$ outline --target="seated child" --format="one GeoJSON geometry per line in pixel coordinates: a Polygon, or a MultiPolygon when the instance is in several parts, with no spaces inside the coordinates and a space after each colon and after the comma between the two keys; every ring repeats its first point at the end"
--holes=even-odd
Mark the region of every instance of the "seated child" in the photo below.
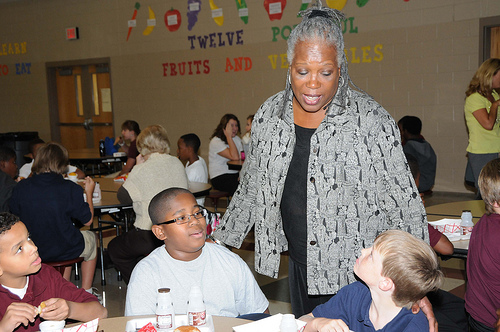
{"type": "MultiPolygon", "coordinates": [[[[453,331],[454,332],[467,331],[467,318],[465,314],[464,304],[464,300],[455,295],[440,289],[439,290],[426,294],[432,305],[434,313],[439,325],[439,332],[453,331]]],[[[428,223],[429,239],[431,247],[438,253],[442,255],[452,255],[454,251],[454,246],[445,235],[441,233],[428,223]]],[[[420,175],[418,163],[415,157],[410,154],[405,154],[411,172],[418,188],[420,175]]],[[[422,201],[425,205],[423,194],[421,192],[422,201]]]]}
{"type": "Polygon", "coordinates": [[[420,179],[420,183],[417,185],[420,192],[422,193],[430,191],[434,185],[437,165],[437,157],[431,145],[425,140],[421,134],[422,124],[421,120],[417,117],[413,116],[405,116],[398,121],[398,125],[400,130],[403,147],[404,152],[412,155],[417,159],[421,174],[420,179]]]}
{"type": "MultiPolygon", "coordinates": [[[[45,143],[42,139],[38,138],[31,141],[28,146],[29,154],[28,154],[32,159],[30,163],[27,163],[22,166],[19,171],[19,178],[24,179],[29,178],[32,173],[32,167],[38,151],[38,149],[45,143]]],[[[68,166],[64,173],[66,174],[71,173],[76,173],[78,178],[81,179],[85,178],[85,174],[83,171],[72,165],[68,165],[68,166]]]]}
{"type": "Polygon", "coordinates": [[[141,132],[139,125],[136,121],[130,120],[126,120],[122,125],[121,136],[116,138],[114,145],[118,144],[122,148],[119,148],[127,154],[127,160],[121,171],[117,175],[121,175],[129,173],[132,169],[136,163],[136,158],[140,155],[136,145],[136,140],[138,136],[141,132]],[[125,144],[125,141],[129,141],[130,145],[129,146],[125,144]]]}
{"type": "Polygon", "coordinates": [[[207,314],[233,317],[253,313],[268,313],[269,303],[262,292],[245,262],[237,255],[217,244],[205,242],[207,210],[198,205],[194,197],[188,190],[179,188],[169,188],[157,194],[150,202],[149,213],[153,223],[152,230],[158,239],[164,241],[164,245],[156,249],[138,263],[134,269],[127,289],[125,315],[147,315],[155,313],[158,288],[171,288],[175,314],[186,314],[188,296],[192,285],[199,285],[202,290],[207,314]]]}
{"type": "Polygon", "coordinates": [[[16,184],[16,180],[17,174],[18,169],[15,161],[16,159],[16,155],[15,151],[8,147],[4,146],[0,146],[0,212],[8,212],[9,210],[8,202],[12,194],[12,191],[16,184]]]}
{"type": "MultiPolygon", "coordinates": [[[[14,189],[9,203],[11,212],[19,216],[29,230],[30,235],[39,247],[40,256],[45,261],[58,261],[84,257],[82,264],[82,287],[91,293],[96,264],[96,234],[90,230],[82,231],[75,227],[74,219],[86,226],[92,225],[94,212],[92,198],[95,185],[94,181],[88,176],[85,180],[85,190],[78,184],[64,179],[62,175],[68,166],[68,151],[61,145],[50,141],[39,148],[33,167],[33,176],[19,182],[14,189]],[[87,202],[83,201],[85,192],[87,202]]],[[[70,280],[71,267],[68,267],[64,274],[66,280],[70,280]]]]}
{"type": "MultiPolygon", "coordinates": [[[[194,132],[180,137],[177,144],[178,145],[177,156],[182,162],[186,162],[185,167],[187,177],[190,182],[197,182],[208,183],[208,169],[205,161],[198,153],[201,143],[199,138],[194,132]]],[[[204,205],[205,198],[203,197],[197,199],[198,204],[202,206],[204,205]]]]}
{"type": "Polygon", "coordinates": [[[499,240],[500,236],[500,159],[494,159],[484,166],[479,176],[478,183],[481,194],[486,206],[486,212],[476,224],[472,232],[469,244],[467,263],[467,287],[465,297],[465,308],[469,315],[470,331],[494,331],[494,327],[497,320],[496,309],[500,308],[500,244],[499,240]]]}
{"type": "Polygon", "coordinates": [[[310,314],[302,316],[300,319],[308,322],[304,331],[319,331],[328,327],[333,331],[375,331],[384,328],[384,331],[429,331],[429,324],[422,310],[417,314],[413,314],[409,308],[429,292],[438,288],[443,280],[443,274],[439,269],[439,265],[436,255],[430,246],[423,241],[401,230],[389,230],[379,235],[375,240],[373,247],[363,249],[354,266],[354,272],[364,283],[358,282],[345,286],[326,303],[318,306],[310,314]]]}
{"type": "Polygon", "coordinates": [[[75,285],[61,277],[60,273],[50,266],[41,263],[36,246],[30,238],[26,227],[16,216],[9,213],[0,213],[0,331],[4,332],[17,331],[38,331],[41,318],[45,320],[63,320],[68,318],[84,322],[99,318],[107,318],[107,310],[98,302],[96,297],[82,289],[78,289],[75,285]],[[39,315],[37,307],[44,301],[45,306],[39,315]]]}
{"type": "MultiPolygon", "coordinates": [[[[452,255],[454,251],[454,246],[445,235],[441,233],[429,224],[428,223],[428,228],[430,244],[436,252],[442,255],[452,255]]],[[[420,180],[420,171],[417,159],[411,154],[405,153],[406,158],[416,185],[418,188],[420,180]]],[[[422,201],[425,206],[423,194],[421,192],[422,201]]]]}
{"type": "Polygon", "coordinates": [[[254,114],[247,116],[246,126],[245,127],[246,132],[244,136],[241,139],[245,155],[247,155],[249,152],[249,146],[251,138],[251,128],[254,117],[254,114]]]}

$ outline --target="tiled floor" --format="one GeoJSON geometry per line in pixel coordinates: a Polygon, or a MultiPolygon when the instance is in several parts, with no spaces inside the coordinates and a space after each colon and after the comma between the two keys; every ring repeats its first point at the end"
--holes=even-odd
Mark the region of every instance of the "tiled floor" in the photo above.
{"type": "MultiPolygon", "coordinates": [[[[282,313],[291,313],[288,286],[288,256],[282,254],[279,277],[278,279],[274,279],[260,275],[254,272],[255,277],[269,301],[271,314],[282,313]]],[[[113,267],[106,270],[107,285],[103,286],[100,285],[100,269],[97,270],[94,285],[99,291],[103,293],[103,300],[108,310],[110,317],[121,316],[124,314],[124,309],[126,293],[126,284],[122,281],[117,281],[117,274],[113,267]]],[[[445,283],[442,288],[458,296],[463,298],[465,290],[464,275],[464,261],[456,259],[451,259],[442,263],[442,267],[446,277],[445,283]]],[[[435,192],[433,195],[425,197],[425,204],[428,206],[447,202],[460,201],[474,199],[474,194],[461,194],[453,193],[435,192]]],[[[253,242],[252,234],[249,234],[245,243],[242,247],[242,249],[234,250],[250,267],[253,272],[254,261],[253,242]]],[[[224,211],[224,202],[223,205],[218,207],[219,212],[224,211]]],[[[208,208],[211,203],[207,201],[208,208]]],[[[78,285],[79,281],[74,282],[78,285]]]]}

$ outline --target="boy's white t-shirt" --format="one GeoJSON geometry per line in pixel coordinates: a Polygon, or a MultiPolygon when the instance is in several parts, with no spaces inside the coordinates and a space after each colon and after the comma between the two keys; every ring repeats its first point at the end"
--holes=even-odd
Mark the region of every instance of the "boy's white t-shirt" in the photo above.
{"type": "MultiPolygon", "coordinates": [[[[223,174],[234,173],[238,173],[238,170],[229,170],[227,163],[230,159],[225,158],[218,154],[218,153],[223,151],[230,146],[217,137],[213,137],[210,142],[209,147],[209,169],[210,179],[212,179],[223,174]]],[[[241,139],[236,135],[233,139],[239,153],[243,150],[241,139]]]]}
{"type": "Polygon", "coordinates": [[[171,258],[164,246],[159,247],[137,264],[133,271],[127,290],[125,315],[150,315],[155,313],[157,298],[157,292],[159,288],[170,288],[176,314],[186,314],[188,297],[192,285],[201,286],[207,314],[232,317],[252,313],[262,313],[268,308],[269,303],[261,290],[248,266],[238,255],[219,245],[207,243],[203,247],[201,256],[191,261],[182,261],[171,258]]]}
{"type": "Polygon", "coordinates": [[[17,295],[20,299],[23,299],[26,294],[29,282],[29,276],[27,276],[27,278],[25,286],[22,288],[14,288],[3,285],[1,286],[8,290],[13,294],[17,295]]]}
{"type": "MultiPolygon", "coordinates": [[[[191,165],[188,161],[185,167],[186,172],[189,182],[195,182],[208,183],[208,169],[205,160],[200,156],[197,157],[200,158],[191,165]]],[[[205,197],[195,199],[199,205],[204,206],[205,197]]]]}

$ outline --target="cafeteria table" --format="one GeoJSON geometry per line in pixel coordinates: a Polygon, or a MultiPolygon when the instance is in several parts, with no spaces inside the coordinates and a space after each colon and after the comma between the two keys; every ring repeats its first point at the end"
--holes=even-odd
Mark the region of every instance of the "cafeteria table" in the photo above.
{"type": "Polygon", "coordinates": [[[71,164],[79,168],[87,175],[93,176],[94,175],[103,175],[113,173],[121,170],[123,161],[125,163],[127,159],[127,155],[119,156],[100,156],[99,150],[96,148],[87,148],[83,149],[68,150],[70,164],[71,164]]]}
{"type": "MultiPolygon", "coordinates": [[[[102,177],[94,177],[94,181],[99,183],[102,192],[117,192],[124,182],[122,181],[116,181],[112,178],[102,177]]],[[[188,189],[192,192],[195,197],[200,197],[208,195],[211,188],[211,185],[207,183],[197,182],[189,182],[188,189]]],[[[83,183],[83,180],[78,181],[83,183]]]]}
{"type": "MultiPolygon", "coordinates": [[[[475,225],[485,212],[485,203],[481,200],[471,200],[467,201],[461,201],[434,205],[426,208],[427,216],[428,221],[437,221],[445,218],[456,219],[460,219],[463,210],[470,210],[473,217],[473,222],[475,225]]],[[[453,241],[454,248],[454,252],[450,257],[467,259],[469,240],[460,240],[458,241],[453,241]]]]}
{"type": "MultiPolygon", "coordinates": [[[[144,316],[124,316],[108,318],[99,320],[97,330],[99,332],[124,332],[126,329],[127,322],[133,320],[145,320],[149,317],[152,323],[156,319],[155,316],[149,315],[144,316]]],[[[252,322],[248,320],[230,317],[216,316],[212,316],[214,327],[215,332],[231,332],[233,331],[232,327],[250,323],[252,322]]],[[[71,326],[76,326],[82,324],[80,323],[76,324],[71,324],[71,326]]]]}

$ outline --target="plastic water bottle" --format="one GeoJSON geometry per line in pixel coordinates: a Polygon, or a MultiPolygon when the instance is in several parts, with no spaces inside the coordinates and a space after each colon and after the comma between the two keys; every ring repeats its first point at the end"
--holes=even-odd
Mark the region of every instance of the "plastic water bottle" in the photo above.
{"type": "Polygon", "coordinates": [[[461,225],[461,231],[462,235],[467,235],[471,233],[474,226],[473,222],[472,221],[472,215],[470,210],[463,210],[462,213],[461,218],[461,222],[460,227],[461,225]]]}
{"type": "Polygon", "coordinates": [[[203,295],[200,286],[192,286],[189,295],[187,308],[188,324],[192,326],[198,326],[206,324],[206,307],[203,300],[203,295]]]}
{"type": "Polygon", "coordinates": [[[166,331],[167,329],[171,329],[174,325],[175,315],[172,298],[170,292],[170,288],[162,288],[158,289],[156,313],[156,324],[159,331],[166,331]]]}
{"type": "Polygon", "coordinates": [[[284,314],[281,321],[280,326],[280,332],[297,332],[298,328],[298,326],[295,320],[295,316],[292,314],[284,314]]]}
{"type": "Polygon", "coordinates": [[[95,186],[93,193],[93,199],[97,200],[101,200],[102,194],[99,182],[97,182],[96,181],[95,186]]]}

